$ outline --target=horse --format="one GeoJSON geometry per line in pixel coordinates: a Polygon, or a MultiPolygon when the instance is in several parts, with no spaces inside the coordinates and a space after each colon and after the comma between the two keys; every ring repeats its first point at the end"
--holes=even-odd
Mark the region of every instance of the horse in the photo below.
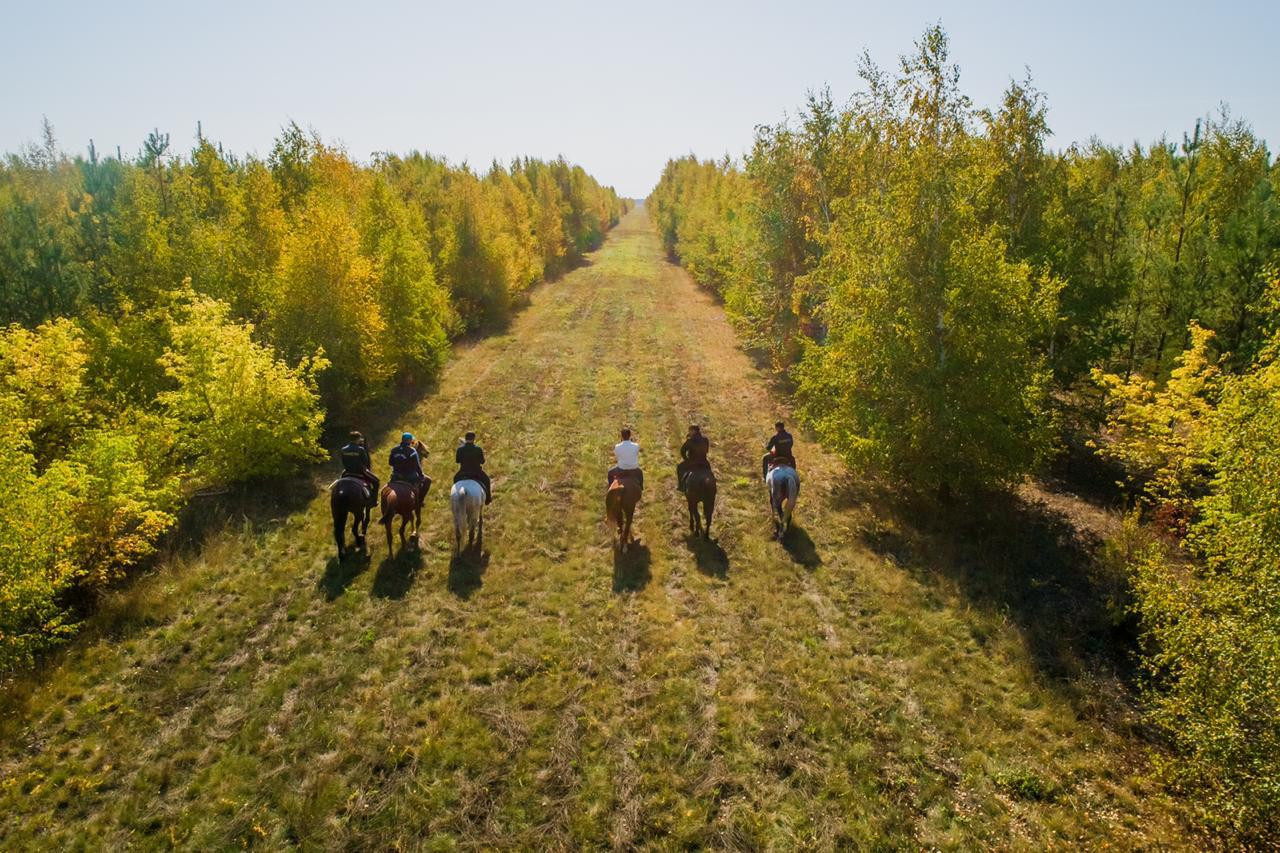
{"type": "Polygon", "coordinates": [[[606,519],[617,525],[617,538],[615,546],[625,553],[629,545],[635,541],[632,532],[632,523],[636,506],[640,499],[642,491],[639,481],[629,476],[617,477],[610,485],[606,493],[606,519]]]}
{"type": "Polygon", "coordinates": [[[474,480],[464,479],[453,484],[450,493],[451,508],[454,525],[455,538],[453,552],[455,556],[460,553],[463,528],[465,522],[468,532],[467,548],[471,548],[478,542],[483,543],[483,512],[485,504],[485,492],[482,484],[474,480]]]}
{"type": "Polygon", "coordinates": [[[355,540],[355,549],[360,550],[366,547],[366,535],[371,513],[367,497],[370,486],[362,480],[352,477],[344,477],[335,481],[330,488],[330,500],[334,529],[334,535],[340,561],[346,556],[345,533],[345,525],[348,514],[352,515],[352,533],[355,540]]]}
{"type": "MultiPolygon", "coordinates": [[[[409,522],[413,521],[413,537],[416,545],[420,522],[422,506],[431,484],[430,478],[425,478],[418,485],[415,501],[414,494],[415,490],[413,484],[393,479],[382,488],[380,496],[381,518],[379,523],[385,527],[389,553],[393,551],[393,543],[391,527],[395,515],[399,515],[402,520],[400,528],[401,548],[406,546],[405,530],[409,522]]],[[[430,453],[420,440],[415,442],[415,447],[423,459],[430,453]]]]}
{"type": "Polygon", "coordinates": [[[717,492],[717,483],[713,471],[708,468],[696,468],[688,473],[685,480],[685,492],[689,513],[691,534],[695,536],[704,536],[709,539],[717,492]],[[705,516],[705,527],[698,510],[699,503],[705,516]]]}
{"type": "Polygon", "coordinates": [[[779,541],[790,529],[800,486],[798,474],[793,467],[782,465],[772,467],[765,479],[770,498],[771,517],[774,525],[774,538],[779,541]]]}

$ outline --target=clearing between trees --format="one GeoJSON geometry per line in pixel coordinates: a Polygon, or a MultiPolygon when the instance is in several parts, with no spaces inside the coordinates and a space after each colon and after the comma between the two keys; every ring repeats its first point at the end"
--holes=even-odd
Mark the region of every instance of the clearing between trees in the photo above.
{"type": "Polygon", "coordinates": [[[797,433],[801,488],[796,529],[784,546],[772,541],[758,466],[763,443],[788,405],[741,348],[720,307],[666,259],[643,209],[629,213],[587,265],[537,290],[506,333],[457,348],[436,390],[370,438],[380,468],[403,426],[433,449],[421,549],[388,558],[380,529],[370,529],[371,563],[335,560],[325,486],[334,471],[318,471],[304,499],[257,516],[224,512],[201,541],[109,601],[81,639],[5,699],[0,757],[0,847],[104,846],[546,847],[916,847],[1177,846],[1195,843],[1181,820],[1182,806],[1149,780],[1134,716],[1108,660],[1081,546],[1055,509],[1023,503],[1015,513],[977,506],[963,536],[924,532],[855,487],[837,458],[797,433]],[[453,448],[465,428],[477,430],[496,484],[482,557],[451,561],[447,491],[453,448]],[[617,429],[630,423],[642,445],[647,489],[636,518],[640,547],[618,557],[602,520],[605,475],[617,429]],[[672,488],[677,451],[690,421],[704,426],[720,485],[713,544],[688,541],[685,502],[672,488]]]}

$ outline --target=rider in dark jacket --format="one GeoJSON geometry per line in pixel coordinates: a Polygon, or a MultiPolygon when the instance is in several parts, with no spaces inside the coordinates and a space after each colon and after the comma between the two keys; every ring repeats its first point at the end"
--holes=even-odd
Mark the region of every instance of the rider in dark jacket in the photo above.
{"type": "Polygon", "coordinates": [[[709,439],[701,433],[699,425],[691,425],[686,440],[680,449],[681,461],[677,466],[677,487],[680,492],[684,492],[686,487],[685,478],[689,472],[698,469],[710,469],[710,464],[707,457],[709,450],[709,439]]]}
{"type": "Polygon", "coordinates": [[[780,421],[775,423],[776,433],[769,440],[766,446],[766,453],[762,461],[762,476],[767,477],[771,464],[786,464],[793,468],[796,467],[793,451],[793,437],[786,431],[784,422],[780,421]]]}
{"type": "Polygon", "coordinates": [[[429,487],[431,481],[424,473],[414,437],[411,433],[405,431],[402,435],[401,443],[392,449],[389,458],[389,462],[392,469],[391,480],[412,484],[419,495],[424,495],[426,490],[423,486],[429,487]]]}
{"type": "Polygon", "coordinates": [[[356,478],[365,483],[369,492],[369,503],[372,507],[376,502],[379,489],[379,481],[372,471],[372,462],[363,435],[357,431],[352,431],[349,436],[349,442],[340,449],[340,456],[343,466],[342,476],[356,478]]]}
{"type": "Polygon", "coordinates": [[[459,445],[455,453],[455,461],[459,466],[459,471],[455,474],[453,482],[457,483],[462,480],[474,480],[482,485],[486,494],[486,505],[492,502],[491,482],[489,476],[483,469],[485,458],[483,449],[475,443],[476,433],[469,431],[465,434],[463,443],[459,445]]]}

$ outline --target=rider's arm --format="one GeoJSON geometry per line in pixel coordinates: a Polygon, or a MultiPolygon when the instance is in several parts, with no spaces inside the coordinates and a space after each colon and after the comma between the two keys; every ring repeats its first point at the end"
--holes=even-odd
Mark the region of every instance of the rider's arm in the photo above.
{"type": "Polygon", "coordinates": [[[476,451],[477,455],[477,462],[480,466],[485,464],[485,458],[483,450],[481,448],[477,447],[476,451]]]}

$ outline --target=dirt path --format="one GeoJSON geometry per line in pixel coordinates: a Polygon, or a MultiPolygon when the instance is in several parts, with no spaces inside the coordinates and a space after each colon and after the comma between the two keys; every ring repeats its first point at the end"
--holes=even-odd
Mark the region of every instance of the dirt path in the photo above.
{"type": "Polygon", "coordinates": [[[720,308],[665,259],[642,210],[629,215],[586,267],[540,289],[506,334],[464,348],[405,422],[435,450],[421,552],[388,559],[377,529],[372,564],[341,566],[332,559],[325,499],[269,525],[244,524],[214,537],[197,559],[175,562],[125,596],[119,629],[81,644],[10,712],[0,753],[0,846],[110,845],[392,847],[741,847],[1177,845],[1182,838],[1173,808],[1141,774],[1133,743],[1080,710],[1079,703],[1034,664],[1021,632],[1001,613],[928,580],[927,569],[873,551],[870,514],[833,497],[843,468],[803,436],[796,446],[804,477],[794,536],[785,547],[771,541],[757,462],[771,423],[788,411],[742,351],[720,308]],[[451,449],[466,428],[476,429],[490,459],[497,499],[486,519],[485,557],[451,562],[446,501],[451,449]],[[641,548],[619,559],[601,522],[603,478],[617,427],[632,424],[642,445],[648,487],[637,518],[641,548]],[[720,483],[714,544],[688,543],[685,505],[671,487],[678,448],[690,420],[707,430],[720,483]]]}

